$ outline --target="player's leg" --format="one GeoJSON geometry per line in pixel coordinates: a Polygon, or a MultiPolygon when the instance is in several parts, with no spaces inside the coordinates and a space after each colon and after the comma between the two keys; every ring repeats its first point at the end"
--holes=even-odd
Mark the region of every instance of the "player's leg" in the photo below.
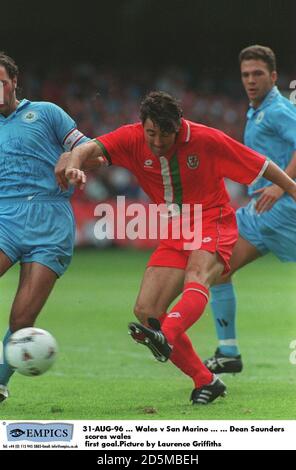
{"type": "Polygon", "coordinates": [[[239,238],[233,249],[232,255],[230,261],[230,270],[227,275],[216,281],[216,285],[211,288],[211,301],[216,330],[219,341],[219,345],[213,357],[204,362],[212,370],[216,372],[240,372],[242,369],[242,363],[238,348],[235,328],[236,312],[236,299],[234,287],[231,278],[232,274],[245,265],[255,260],[269,251],[262,236],[261,229],[261,218],[256,212],[254,208],[254,201],[250,201],[248,205],[237,210],[236,216],[239,232],[239,238]]]}
{"type": "MultiPolygon", "coordinates": [[[[157,359],[163,361],[169,357],[176,366],[193,379],[195,387],[191,397],[192,403],[209,403],[219,396],[224,394],[226,387],[222,382],[213,377],[213,375],[205,366],[194,350],[190,341],[185,331],[190,325],[185,322],[185,318],[191,315],[190,322],[194,323],[201,314],[206,304],[203,299],[204,295],[200,292],[201,288],[206,289],[213,281],[225,268],[218,255],[202,251],[191,253],[186,271],[185,279],[186,280],[182,298],[168,315],[163,315],[159,317],[162,323],[162,330],[153,322],[149,323],[150,328],[138,326],[140,331],[143,335],[145,341],[148,345],[157,359]],[[166,355],[166,348],[168,345],[166,336],[170,338],[169,342],[173,345],[171,353],[166,355]],[[177,324],[177,333],[173,338],[171,333],[175,332],[177,324]],[[179,330],[181,322],[186,324],[181,326],[183,331],[179,330]],[[194,320],[191,319],[195,316],[194,320]]],[[[158,288],[165,287],[167,281],[165,278],[163,283],[157,282],[155,285],[156,293],[158,288]]],[[[180,282],[178,282],[178,288],[180,288],[180,282]]],[[[143,320],[143,314],[139,317],[143,320]]],[[[167,308],[170,302],[167,302],[167,308]]]]}
{"type": "Polygon", "coordinates": [[[195,250],[190,255],[185,273],[185,279],[182,297],[169,313],[163,324],[163,331],[169,343],[174,345],[176,338],[183,333],[197,321],[203,312],[207,304],[209,297],[209,293],[208,289],[218,276],[221,275],[224,269],[224,264],[217,253],[212,253],[202,250],[195,250]]]}
{"type": "MultiPolygon", "coordinates": [[[[0,402],[4,400],[8,397],[8,393],[5,382],[7,366],[5,362],[4,355],[4,349],[6,345],[11,334],[9,330],[8,330],[5,335],[2,342],[3,353],[2,355],[0,349],[0,402]]],[[[1,276],[14,264],[1,249],[0,251],[0,276],[1,276]]]]}
{"type": "Polygon", "coordinates": [[[37,317],[44,305],[58,277],[56,273],[48,267],[36,262],[24,263],[21,266],[19,284],[12,307],[10,317],[10,328],[13,332],[22,328],[33,326],[37,317]]]}
{"type": "Polygon", "coordinates": [[[158,266],[148,266],[145,271],[138,296],[135,303],[134,312],[137,317],[143,324],[147,324],[147,318],[158,318],[166,311],[173,300],[182,292],[184,281],[184,270],[175,268],[158,266]]]}
{"type": "Polygon", "coordinates": [[[230,263],[230,272],[220,278],[216,281],[215,285],[211,287],[211,305],[214,318],[217,336],[219,340],[219,350],[222,355],[234,357],[239,354],[236,337],[235,320],[236,322],[236,297],[234,287],[232,283],[232,275],[240,268],[262,256],[256,247],[240,236],[234,248],[230,263]]]}
{"type": "MultiPolygon", "coordinates": [[[[212,253],[202,250],[198,250],[191,253],[185,273],[185,280],[182,297],[172,309],[164,321],[162,326],[162,330],[169,343],[173,345],[173,351],[175,345],[184,334],[186,330],[192,326],[201,316],[207,304],[209,295],[208,289],[218,276],[221,275],[225,267],[223,262],[218,253],[212,253]]],[[[207,404],[214,400],[218,397],[226,395],[226,387],[224,383],[216,377],[207,368],[197,355],[195,367],[195,375],[193,378],[195,386],[191,396],[191,400],[193,404],[207,404]]]]}
{"type": "MultiPolygon", "coordinates": [[[[157,329],[161,326],[165,320],[167,311],[172,301],[182,292],[184,284],[184,270],[180,269],[164,267],[156,267],[152,266],[147,268],[145,272],[140,290],[135,306],[135,314],[141,322],[149,327],[152,324],[148,322],[148,318],[156,318],[160,321],[160,326],[152,325],[157,329]]],[[[192,378],[196,388],[204,383],[209,383],[212,379],[212,374],[210,374],[195,351],[189,338],[185,332],[178,337],[169,358],[183,373],[192,378]]],[[[141,342],[141,336],[138,335],[138,342],[141,342]]],[[[133,335],[136,340],[137,335],[133,335]]]]}
{"type": "MultiPolygon", "coordinates": [[[[182,291],[184,280],[184,270],[176,268],[163,266],[148,266],[145,271],[138,296],[134,308],[134,312],[140,322],[148,328],[152,325],[155,329],[159,330],[166,316],[167,309],[171,303],[182,291]],[[154,318],[158,320],[153,322],[154,318]]],[[[147,345],[158,361],[166,361],[171,354],[171,349],[166,342],[159,348],[155,349],[153,343],[151,343],[141,331],[141,327],[133,322],[129,326],[129,331],[132,337],[139,343],[147,345]]],[[[188,371],[182,369],[182,364],[175,364],[188,375],[188,371]]]]}
{"type": "MultiPolygon", "coordinates": [[[[21,265],[19,283],[18,287],[11,310],[10,316],[9,329],[6,334],[5,339],[6,343],[13,332],[26,327],[33,326],[38,315],[45,303],[57,279],[57,274],[47,267],[35,262],[30,263],[25,263],[21,265]]],[[[14,370],[8,364],[4,357],[4,362],[0,367],[0,384],[6,386],[14,370]]]]}
{"type": "Polygon", "coordinates": [[[8,256],[0,249],[0,276],[1,276],[7,272],[10,267],[14,264],[8,256]]]}

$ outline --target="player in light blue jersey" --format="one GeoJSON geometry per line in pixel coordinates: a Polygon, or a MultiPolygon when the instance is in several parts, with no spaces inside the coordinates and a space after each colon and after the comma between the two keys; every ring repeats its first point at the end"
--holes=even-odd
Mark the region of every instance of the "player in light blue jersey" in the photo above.
{"type": "MultiPolygon", "coordinates": [[[[204,361],[208,368],[215,373],[230,372],[240,372],[243,366],[237,343],[235,327],[236,307],[235,293],[231,280],[231,275],[241,267],[270,252],[274,253],[283,262],[296,261],[296,205],[292,198],[279,187],[269,182],[264,178],[260,179],[248,189],[251,200],[247,206],[239,209],[237,213],[237,219],[239,231],[239,239],[234,249],[231,261],[231,272],[211,289],[212,298],[211,302],[219,344],[214,356],[204,361]]],[[[251,46],[241,51],[239,58],[243,85],[250,101],[250,107],[248,111],[244,139],[246,145],[259,152],[266,155],[287,173],[294,180],[296,176],[296,109],[291,102],[281,95],[276,86],[277,76],[275,55],[270,48],[262,46],[251,46]]]]}
{"type": "MultiPolygon", "coordinates": [[[[74,239],[74,220],[69,198],[72,191],[62,191],[56,183],[54,168],[61,153],[72,149],[77,145],[88,140],[76,127],[75,123],[60,107],[48,102],[31,102],[25,99],[18,101],[16,95],[18,69],[14,60],[0,52],[0,184],[0,275],[4,274],[15,262],[20,262],[20,276],[18,288],[11,308],[9,326],[3,341],[4,347],[12,332],[22,328],[32,326],[46,301],[58,277],[64,273],[71,261],[74,239]]],[[[0,353],[0,402],[8,396],[7,385],[13,371],[0,353]]]]}

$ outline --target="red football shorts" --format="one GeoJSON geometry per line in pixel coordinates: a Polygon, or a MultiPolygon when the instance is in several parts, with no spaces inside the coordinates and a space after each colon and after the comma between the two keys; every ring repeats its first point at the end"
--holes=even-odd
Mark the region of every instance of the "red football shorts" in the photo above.
{"type": "MultiPolygon", "coordinates": [[[[229,206],[224,206],[202,211],[202,227],[199,247],[196,249],[207,251],[213,253],[217,252],[224,263],[224,274],[228,272],[230,268],[229,264],[233,249],[238,237],[238,233],[235,214],[234,210],[229,206]]],[[[185,249],[183,245],[189,242],[185,239],[181,235],[179,239],[171,239],[161,240],[159,245],[152,254],[147,265],[148,267],[152,266],[171,267],[185,270],[188,262],[189,257],[194,249],[185,249]]]]}

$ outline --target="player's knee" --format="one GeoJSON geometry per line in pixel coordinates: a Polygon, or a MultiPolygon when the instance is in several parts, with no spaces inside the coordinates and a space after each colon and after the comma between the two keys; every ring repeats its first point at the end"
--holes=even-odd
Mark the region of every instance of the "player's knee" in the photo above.
{"type": "Polygon", "coordinates": [[[206,272],[205,272],[198,266],[193,268],[188,268],[185,273],[185,283],[191,282],[195,282],[203,284],[207,284],[208,280],[208,276],[206,272]]]}

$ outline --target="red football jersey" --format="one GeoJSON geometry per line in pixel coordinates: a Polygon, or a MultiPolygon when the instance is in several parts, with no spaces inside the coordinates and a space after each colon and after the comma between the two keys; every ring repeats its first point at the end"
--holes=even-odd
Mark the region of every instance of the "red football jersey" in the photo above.
{"type": "Polygon", "coordinates": [[[268,163],[265,157],[236,141],[220,131],[209,127],[182,119],[182,124],[175,143],[166,155],[159,157],[155,156],[145,142],[143,127],[141,123],[123,126],[114,131],[97,138],[97,142],[101,147],[110,164],[118,165],[127,168],[136,176],[140,185],[153,202],[171,204],[202,204],[204,210],[225,205],[230,201],[224,183],[224,177],[243,184],[250,184],[263,174],[268,163]]]}

